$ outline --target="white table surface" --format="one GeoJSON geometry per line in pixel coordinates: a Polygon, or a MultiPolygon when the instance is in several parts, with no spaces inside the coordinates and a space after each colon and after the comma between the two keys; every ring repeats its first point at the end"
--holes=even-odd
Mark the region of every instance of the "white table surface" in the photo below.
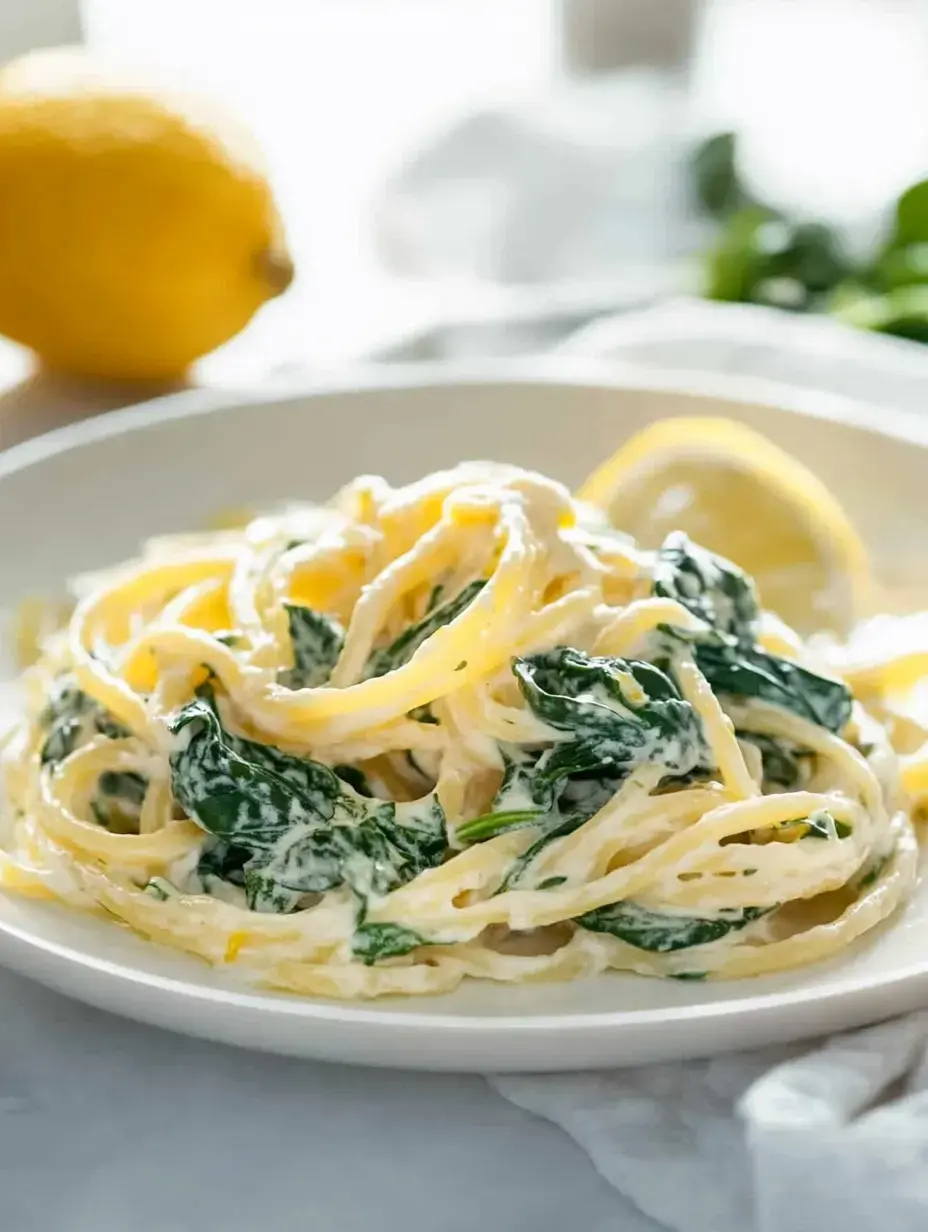
{"type": "Polygon", "coordinates": [[[479,1078],[329,1066],[245,1052],[138,1025],[80,1005],[7,972],[0,972],[0,1226],[14,1232],[314,1232],[472,1232],[475,1228],[493,1232],[634,1232],[653,1225],[638,1220],[563,1132],[505,1103],[479,1078]]]}

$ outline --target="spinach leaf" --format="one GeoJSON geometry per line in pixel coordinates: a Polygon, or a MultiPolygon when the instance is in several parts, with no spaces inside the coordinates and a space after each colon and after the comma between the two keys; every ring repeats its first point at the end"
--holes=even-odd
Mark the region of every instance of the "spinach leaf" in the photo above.
{"type": "Polygon", "coordinates": [[[886,854],[877,857],[873,862],[870,867],[858,880],[857,885],[858,890],[866,889],[875,884],[895,855],[895,849],[886,854]]]}
{"type": "Polygon", "coordinates": [[[152,877],[148,882],[144,888],[144,892],[160,901],[166,901],[173,895],[174,887],[162,877],[152,877]]]}
{"type": "Polygon", "coordinates": [[[804,819],[804,823],[808,828],[807,833],[802,837],[828,839],[834,836],[840,839],[849,837],[853,831],[851,826],[844,822],[837,821],[829,811],[822,809],[814,812],[804,819]]]}
{"type": "Polygon", "coordinates": [[[383,894],[442,861],[446,847],[443,811],[433,796],[400,805],[361,796],[327,766],[233,734],[223,727],[210,686],[203,687],[195,700],[183,708],[168,725],[176,740],[170,759],[174,798],[208,833],[250,853],[242,872],[249,904],[258,910],[287,911],[295,909],[302,896],[348,885],[363,902],[372,894],[383,894]]]}
{"type": "Polygon", "coordinates": [[[364,904],[370,896],[381,896],[441,862],[445,849],[443,815],[436,801],[430,799],[410,805],[366,800],[367,812],[349,825],[301,825],[286,835],[270,850],[257,852],[245,870],[245,887],[250,902],[260,910],[277,901],[298,900],[303,894],[322,893],[347,884],[364,904]]]}
{"type": "Polygon", "coordinates": [[[81,744],[99,733],[114,739],[129,736],[129,731],[91,697],[76,686],[72,678],[64,677],[57,682],[49,700],[39,716],[39,724],[47,733],[40,755],[42,765],[55,765],[66,758],[81,744]]]}
{"type": "Polygon", "coordinates": [[[701,764],[706,751],[700,722],[691,705],[682,699],[670,678],[650,663],[595,656],[567,647],[513,660],[513,671],[531,711],[549,726],[570,736],[540,753],[510,748],[502,750],[506,767],[503,782],[489,814],[465,822],[456,832],[461,841],[471,842],[548,818],[556,826],[567,817],[579,824],[600,809],[635,768],[647,763],[663,765],[671,775],[685,775],[701,764]]]}
{"type": "Polygon", "coordinates": [[[356,767],[346,764],[337,764],[332,767],[335,774],[344,782],[348,784],[361,796],[372,798],[374,794],[363,771],[356,767]]]}
{"type": "Polygon", "coordinates": [[[491,837],[505,830],[517,829],[535,823],[549,813],[555,802],[547,792],[540,801],[536,798],[535,770],[542,753],[538,750],[528,750],[516,745],[500,744],[499,749],[504,765],[503,779],[493,801],[490,813],[465,821],[457,830],[457,837],[465,842],[470,843],[491,837]]]}
{"type": "MultiPolygon", "coordinates": [[[[389,645],[372,653],[369,659],[365,673],[366,677],[378,677],[395,670],[407,663],[422,644],[435,632],[455,619],[469,606],[486,584],[485,580],[479,578],[466,586],[453,598],[429,610],[421,620],[407,628],[389,645]]],[[[433,592],[432,599],[440,598],[442,588],[438,586],[433,592]]]]}
{"type": "MultiPolygon", "coordinates": [[[[741,571],[723,559],[691,543],[686,537],[677,531],[670,535],[657,555],[654,571],[653,593],[679,601],[688,610],[711,626],[712,634],[692,635],[665,625],[658,634],[664,648],[672,641],[692,646],[695,661],[715,693],[738,697],[754,697],[786,709],[833,732],[839,732],[850,718],[851,694],[842,681],[821,675],[777,655],[768,653],[755,643],[758,606],[752,583],[741,571]]],[[[785,774],[787,766],[780,764],[776,773],[785,774]]]]}
{"type": "Polygon", "coordinates": [[[759,699],[787,710],[834,733],[840,732],[850,718],[852,699],[851,692],[841,680],[815,673],[794,662],[769,653],[755,646],[697,643],[694,648],[695,662],[716,694],[759,699]]]}
{"type": "Polygon", "coordinates": [[[360,958],[365,965],[370,966],[383,959],[403,956],[420,946],[432,944],[414,931],[402,925],[389,922],[368,922],[358,924],[352,939],[352,952],[354,956],[360,958]]]}
{"type": "Polygon", "coordinates": [[[123,833],[137,833],[141,809],[148,787],[148,779],[139,773],[123,771],[108,771],[100,775],[95,793],[90,805],[91,811],[97,823],[114,832],[123,833]]]}
{"type": "Polygon", "coordinates": [[[576,923],[589,930],[614,936],[639,949],[657,953],[668,953],[715,941],[733,931],[740,930],[772,909],[755,907],[724,910],[714,917],[694,917],[653,911],[630,900],[592,910],[577,918],[576,923]]]}
{"type": "Polygon", "coordinates": [[[741,642],[753,642],[759,609],[753,582],[744,572],[725,559],[695,544],[683,532],[672,532],[657,553],[653,571],[653,594],[677,601],[690,612],[713,628],[741,642]]]}
{"type": "Polygon", "coordinates": [[[281,675],[281,683],[290,689],[317,688],[326,684],[341,652],[344,640],[344,633],[337,621],[306,606],[285,603],[293,652],[294,666],[281,675]]]}
{"type": "Polygon", "coordinates": [[[737,730],[736,735],[739,740],[753,745],[759,749],[761,755],[764,781],[768,784],[790,789],[794,788],[804,779],[804,767],[815,757],[811,751],[783,738],[770,736],[764,733],[737,730]]]}
{"type": "Polygon", "coordinates": [[[211,881],[225,882],[240,887],[244,887],[244,870],[251,854],[247,848],[235,846],[224,840],[210,837],[203,845],[197,865],[196,871],[206,892],[211,893],[211,881]]]}
{"type": "Polygon", "coordinates": [[[533,777],[533,790],[536,800],[553,803],[552,797],[566,779],[607,770],[621,779],[643,763],[657,764],[680,776],[699,766],[705,747],[700,721],[692,706],[682,699],[670,677],[650,663],[587,654],[566,646],[514,661],[513,671],[531,711],[552,728],[569,734],[572,739],[556,742],[537,762],[533,777]]]}

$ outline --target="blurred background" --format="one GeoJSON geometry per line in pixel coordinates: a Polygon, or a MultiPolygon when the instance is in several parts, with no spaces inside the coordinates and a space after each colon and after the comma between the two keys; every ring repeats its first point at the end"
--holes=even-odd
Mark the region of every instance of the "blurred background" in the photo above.
{"type": "MultiPolygon", "coordinates": [[[[923,0],[132,0],[0,0],[0,61],[37,47],[82,41],[94,52],[154,66],[173,85],[207,92],[246,122],[262,145],[296,273],[290,288],[262,308],[239,334],[197,363],[187,380],[237,385],[296,370],[322,371],[364,358],[389,360],[518,353],[544,349],[591,319],[680,295],[700,295],[815,313],[909,338],[928,338],[928,190],[901,195],[928,172],[928,4],[923,0]]],[[[32,370],[29,354],[9,345],[3,352],[7,387],[32,370]]],[[[6,418],[6,441],[49,419],[31,409],[6,418]]],[[[103,401],[133,401],[122,389],[103,401]]]]}

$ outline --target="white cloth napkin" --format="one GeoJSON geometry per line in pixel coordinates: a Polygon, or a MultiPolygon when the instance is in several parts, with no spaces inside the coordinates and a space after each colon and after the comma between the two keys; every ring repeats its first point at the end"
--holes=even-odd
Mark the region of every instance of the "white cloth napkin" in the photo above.
{"type": "MultiPolygon", "coordinates": [[[[928,1011],[828,1040],[723,1056],[709,1060],[586,1074],[490,1077],[490,1082],[506,1099],[563,1127],[589,1155],[598,1172],[646,1217],[639,1227],[663,1232],[804,1232],[832,1227],[851,1232],[923,1232],[928,1225],[928,1011]]],[[[607,356],[660,369],[738,373],[928,414],[928,348],[858,333],[829,321],[792,317],[769,310],[680,301],[642,313],[600,322],[582,331],[560,349],[574,353],[607,356]]]]}

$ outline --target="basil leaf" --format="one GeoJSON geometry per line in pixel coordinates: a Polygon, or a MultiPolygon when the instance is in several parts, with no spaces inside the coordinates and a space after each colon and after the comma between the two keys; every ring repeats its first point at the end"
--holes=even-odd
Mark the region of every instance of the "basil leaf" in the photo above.
{"type": "Polygon", "coordinates": [[[695,662],[716,694],[753,698],[778,706],[834,733],[839,733],[850,719],[852,700],[851,692],[841,680],[815,673],[794,662],[769,653],[757,647],[703,644],[697,643],[694,648],[695,662]]]}
{"type": "Polygon", "coordinates": [[[653,572],[653,594],[678,602],[692,614],[719,632],[740,641],[753,642],[759,610],[754,584],[750,577],[729,561],[691,542],[685,534],[678,531],[670,534],[657,554],[653,572]]]}
{"type": "Polygon", "coordinates": [[[612,935],[639,949],[657,953],[667,953],[713,942],[744,927],[772,909],[755,907],[728,909],[711,918],[695,917],[653,911],[630,900],[625,901],[593,910],[577,918],[576,923],[589,930],[612,935]]]}
{"type": "Polygon", "coordinates": [[[370,922],[358,924],[352,939],[352,953],[366,965],[371,966],[382,959],[403,956],[420,946],[431,944],[416,932],[402,925],[389,922],[377,923],[370,922]]]}
{"type": "MultiPolygon", "coordinates": [[[[485,580],[479,578],[463,588],[456,596],[444,603],[432,608],[421,620],[407,628],[387,647],[374,651],[369,658],[365,674],[367,678],[380,676],[397,669],[407,663],[422,644],[435,632],[455,619],[470,605],[486,584],[485,580]]],[[[440,598],[442,588],[438,586],[432,593],[432,600],[440,598]]]]}
{"type": "Polygon", "coordinates": [[[106,710],[76,685],[71,677],[64,677],[57,682],[48,701],[39,716],[38,723],[47,733],[40,754],[42,765],[55,765],[70,755],[79,746],[99,733],[114,739],[128,737],[129,731],[106,710]]]}
{"type": "Polygon", "coordinates": [[[281,674],[281,683],[290,689],[317,688],[326,684],[339,657],[344,641],[344,633],[337,621],[306,606],[285,603],[293,652],[294,666],[286,672],[281,674]]]}
{"type": "Polygon", "coordinates": [[[250,854],[241,871],[249,904],[260,911],[291,911],[303,896],[347,885],[364,902],[370,894],[381,895],[441,862],[446,849],[444,815],[435,797],[401,804],[364,797],[325,765],[229,733],[222,724],[212,691],[208,686],[168,724],[177,741],[170,758],[174,798],[208,833],[250,854]]]}

